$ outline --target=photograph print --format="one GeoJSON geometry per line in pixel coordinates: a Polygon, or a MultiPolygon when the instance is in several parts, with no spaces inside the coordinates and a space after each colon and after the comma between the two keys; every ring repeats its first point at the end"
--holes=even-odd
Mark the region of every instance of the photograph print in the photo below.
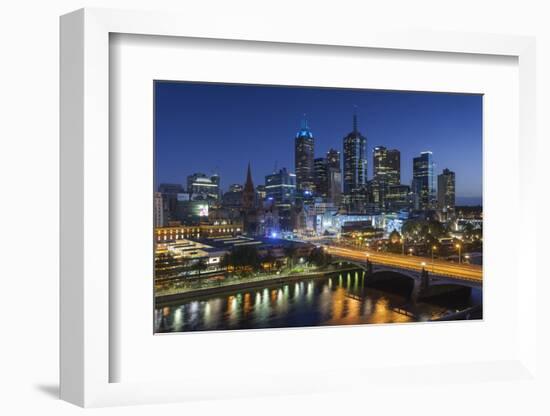
{"type": "Polygon", "coordinates": [[[476,320],[483,319],[482,300],[483,263],[482,144],[483,95],[471,94],[214,83],[154,81],[154,135],[155,173],[153,195],[154,219],[154,333],[202,331],[476,320]]]}

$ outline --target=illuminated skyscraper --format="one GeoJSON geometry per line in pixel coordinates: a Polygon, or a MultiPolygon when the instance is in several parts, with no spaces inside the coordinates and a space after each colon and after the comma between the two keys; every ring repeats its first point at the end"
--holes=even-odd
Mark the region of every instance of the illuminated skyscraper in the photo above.
{"type": "Polygon", "coordinates": [[[335,169],[341,172],[340,153],[335,149],[331,148],[326,154],[327,163],[329,167],[330,168],[335,169]]]}
{"type": "Polygon", "coordinates": [[[315,191],[316,195],[323,198],[327,198],[328,192],[328,162],[326,158],[314,158],[314,177],[315,191]]]}
{"type": "Polygon", "coordinates": [[[420,157],[413,158],[413,176],[412,189],[414,196],[414,208],[418,210],[433,209],[435,204],[435,193],[433,169],[432,151],[421,152],[420,157]]]}
{"type": "Polygon", "coordinates": [[[295,201],[296,185],[296,175],[287,171],[285,167],[277,172],[265,177],[266,203],[263,205],[268,207],[265,220],[266,224],[266,232],[270,235],[276,234],[280,231],[292,231],[291,216],[292,205],[295,201]]]}
{"type": "Polygon", "coordinates": [[[232,192],[242,192],[243,190],[243,185],[239,184],[231,184],[229,187],[229,191],[232,192]]]}
{"type": "Polygon", "coordinates": [[[155,227],[163,227],[164,225],[164,206],[162,193],[158,192],[155,192],[154,197],[154,219],[155,227]]]}
{"type": "Polygon", "coordinates": [[[340,152],[334,149],[330,149],[326,154],[327,168],[327,198],[328,202],[332,202],[337,206],[341,203],[342,186],[342,177],[340,157],[340,152]]]}
{"type": "Polygon", "coordinates": [[[396,149],[392,149],[388,150],[385,146],[376,146],[373,150],[373,175],[376,180],[387,185],[399,185],[401,180],[400,169],[400,151],[396,149]]]}
{"type": "Polygon", "coordinates": [[[353,120],[353,129],[343,140],[343,153],[344,157],[343,166],[344,198],[344,202],[348,212],[355,212],[360,213],[365,212],[367,197],[367,164],[366,151],[367,139],[358,131],[357,124],[357,117],[354,113],[353,120]]]}
{"type": "Polygon", "coordinates": [[[278,204],[289,204],[293,202],[296,189],[296,175],[289,172],[284,168],[279,170],[279,172],[268,175],[265,178],[265,185],[266,199],[271,200],[278,204]]]}
{"type": "Polygon", "coordinates": [[[450,213],[454,212],[455,208],[455,173],[448,169],[444,169],[442,174],[438,175],[438,187],[437,191],[438,199],[438,206],[440,210],[444,213],[450,213]]]}
{"type": "Polygon", "coordinates": [[[383,146],[377,146],[373,148],[373,178],[369,183],[369,201],[375,212],[384,212],[387,207],[386,197],[390,186],[395,186],[400,184],[400,154],[399,150],[393,149],[389,150],[383,146]]]}
{"type": "Polygon", "coordinates": [[[344,193],[347,195],[357,192],[362,192],[365,187],[367,179],[367,164],[366,151],[367,139],[358,131],[357,124],[357,117],[354,113],[353,120],[353,130],[343,138],[344,160],[344,193]]]}
{"type": "Polygon", "coordinates": [[[203,173],[195,173],[187,177],[187,191],[193,200],[217,200],[220,196],[220,191],[219,187],[220,181],[220,177],[215,174],[209,177],[203,173]]]}
{"type": "Polygon", "coordinates": [[[307,121],[304,116],[300,129],[295,138],[295,160],[296,182],[298,191],[308,191],[312,192],[314,189],[314,139],[313,135],[309,129],[307,121]]]}

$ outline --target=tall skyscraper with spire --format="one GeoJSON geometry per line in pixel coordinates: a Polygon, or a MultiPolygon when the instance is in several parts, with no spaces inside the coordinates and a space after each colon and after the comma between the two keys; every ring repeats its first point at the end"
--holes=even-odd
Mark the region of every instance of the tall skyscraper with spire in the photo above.
{"type": "Polygon", "coordinates": [[[349,195],[364,191],[367,181],[367,156],[366,152],[367,140],[358,130],[357,116],[356,111],[353,116],[353,130],[343,138],[343,151],[344,157],[343,166],[344,176],[343,180],[344,184],[344,194],[349,195]]]}
{"type": "Polygon", "coordinates": [[[302,192],[307,191],[314,192],[314,137],[308,126],[307,118],[306,120],[305,114],[301,124],[301,128],[295,138],[295,162],[296,182],[297,190],[302,192]]]}

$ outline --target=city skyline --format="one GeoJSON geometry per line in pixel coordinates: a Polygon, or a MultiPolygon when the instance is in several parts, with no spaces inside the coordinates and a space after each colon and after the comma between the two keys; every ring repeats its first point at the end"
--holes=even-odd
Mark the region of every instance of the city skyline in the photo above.
{"type": "Polygon", "coordinates": [[[156,187],[161,183],[185,183],[187,176],[197,172],[220,175],[221,188],[226,192],[232,183],[244,184],[247,166],[251,163],[254,186],[264,184],[266,176],[284,167],[294,174],[294,140],[303,122],[305,112],[295,113],[294,107],[311,110],[306,115],[307,123],[315,139],[315,158],[324,157],[331,147],[343,154],[343,138],[353,130],[352,119],[356,111],[358,120],[358,131],[367,138],[367,180],[373,179],[373,149],[378,146],[399,150],[401,154],[401,184],[411,185],[413,159],[423,151],[432,151],[434,161],[434,176],[438,175],[446,168],[456,172],[457,204],[470,205],[480,204],[482,192],[481,159],[482,138],[481,121],[481,96],[477,95],[312,88],[157,82],[155,87],[156,187]],[[184,157],[188,154],[194,154],[201,157],[184,157]],[[434,136],[447,138],[437,141],[434,136]]]}
{"type": "Polygon", "coordinates": [[[155,332],[172,332],[483,319],[482,97],[477,95],[268,86],[156,82],[155,87],[156,185],[154,197],[155,285],[155,332]]]}

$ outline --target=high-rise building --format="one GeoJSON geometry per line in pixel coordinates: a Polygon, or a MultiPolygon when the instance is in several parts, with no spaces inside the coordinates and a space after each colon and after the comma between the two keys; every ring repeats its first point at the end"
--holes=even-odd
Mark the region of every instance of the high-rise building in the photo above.
{"type": "Polygon", "coordinates": [[[367,139],[359,131],[357,127],[357,117],[354,113],[353,120],[353,130],[343,138],[343,174],[344,202],[348,212],[360,213],[365,211],[367,196],[367,162],[366,151],[367,139]]]}
{"type": "Polygon", "coordinates": [[[293,202],[296,190],[296,175],[287,171],[287,168],[279,169],[279,172],[268,175],[265,178],[265,185],[266,199],[272,200],[276,203],[285,203],[289,204],[293,202]]]}
{"type": "Polygon", "coordinates": [[[220,179],[218,175],[213,175],[209,177],[203,173],[195,173],[187,177],[187,191],[193,200],[218,200],[220,196],[220,179]]]}
{"type": "Polygon", "coordinates": [[[242,192],[243,190],[243,186],[240,184],[231,184],[229,187],[229,192],[242,192]]]}
{"type": "Polygon", "coordinates": [[[334,168],[329,167],[328,172],[328,179],[327,198],[328,202],[333,203],[337,208],[342,201],[342,176],[341,171],[334,168]]]}
{"type": "Polygon", "coordinates": [[[432,151],[426,151],[421,153],[420,156],[413,158],[413,174],[412,189],[414,196],[414,208],[418,210],[433,209],[435,204],[435,193],[433,167],[432,151]]]}
{"type": "Polygon", "coordinates": [[[231,190],[223,194],[221,202],[222,207],[228,209],[240,209],[242,206],[243,190],[231,190]]]}
{"type": "Polygon", "coordinates": [[[295,138],[295,160],[296,182],[297,190],[302,191],[307,191],[312,192],[314,189],[314,137],[308,126],[307,121],[304,116],[300,129],[295,138]]]}
{"type": "Polygon", "coordinates": [[[372,179],[367,182],[367,204],[369,213],[373,214],[377,214],[381,213],[385,211],[385,199],[387,191],[388,186],[386,183],[375,178],[372,179]]]}
{"type": "Polygon", "coordinates": [[[399,185],[401,180],[400,167],[400,151],[396,149],[388,149],[383,146],[376,146],[373,150],[373,175],[375,179],[388,185],[399,185]]]}
{"type": "Polygon", "coordinates": [[[180,184],[163,183],[159,185],[158,190],[162,195],[163,200],[164,216],[164,222],[167,223],[176,220],[177,212],[177,195],[184,191],[183,186],[180,184]]]}
{"type": "Polygon", "coordinates": [[[164,225],[164,207],[162,193],[158,192],[157,191],[154,195],[154,226],[157,227],[163,227],[164,225]]]}
{"type": "Polygon", "coordinates": [[[258,185],[256,188],[256,192],[258,197],[260,201],[263,201],[266,197],[266,192],[265,185],[258,185]]]}
{"type": "Polygon", "coordinates": [[[383,146],[375,146],[373,149],[373,179],[369,183],[369,202],[371,207],[374,212],[385,212],[387,207],[386,199],[390,186],[395,186],[400,184],[400,152],[396,149],[388,149],[383,146]]]}
{"type": "Polygon", "coordinates": [[[266,231],[270,236],[274,231],[276,235],[278,231],[292,231],[291,215],[293,203],[295,202],[296,190],[296,175],[289,172],[286,168],[282,168],[278,172],[265,176],[265,181],[266,201],[264,205],[267,211],[264,219],[266,222],[266,231]],[[271,228],[271,232],[267,229],[271,228]]]}
{"type": "Polygon", "coordinates": [[[185,196],[188,194],[179,194],[177,203],[176,220],[186,225],[199,224],[200,222],[207,221],[209,216],[209,201],[203,200],[190,200],[185,196]]]}
{"type": "Polygon", "coordinates": [[[367,139],[358,131],[357,124],[357,117],[354,113],[353,120],[353,130],[343,138],[344,162],[343,177],[344,185],[344,194],[349,195],[355,192],[363,192],[367,181],[367,164],[366,151],[367,139]]]}
{"type": "Polygon", "coordinates": [[[341,171],[340,152],[335,149],[331,148],[326,154],[326,158],[328,167],[332,169],[337,169],[335,170],[341,171]]]}
{"type": "Polygon", "coordinates": [[[438,175],[438,183],[437,192],[438,206],[440,210],[444,213],[450,213],[454,212],[455,208],[455,173],[446,168],[443,170],[442,174],[438,175]]]}
{"type": "Polygon", "coordinates": [[[216,195],[215,193],[216,198],[214,199],[220,199],[221,197],[220,178],[219,174],[216,173],[210,176],[210,181],[218,187],[215,190],[216,195]]]}
{"type": "Polygon", "coordinates": [[[336,150],[331,148],[326,154],[327,168],[327,201],[333,203],[337,208],[341,201],[342,185],[342,178],[340,157],[340,153],[336,150]]]}
{"type": "Polygon", "coordinates": [[[314,177],[315,191],[316,195],[322,198],[327,198],[328,194],[328,162],[326,158],[315,158],[314,161],[314,177]]]}
{"type": "Polygon", "coordinates": [[[403,210],[411,210],[413,203],[413,197],[410,186],[404,185],[398,184],[400,185],[392,185],[388,186],[387,192],[385,196],[386,210],[396,212],[403,210]]]}

